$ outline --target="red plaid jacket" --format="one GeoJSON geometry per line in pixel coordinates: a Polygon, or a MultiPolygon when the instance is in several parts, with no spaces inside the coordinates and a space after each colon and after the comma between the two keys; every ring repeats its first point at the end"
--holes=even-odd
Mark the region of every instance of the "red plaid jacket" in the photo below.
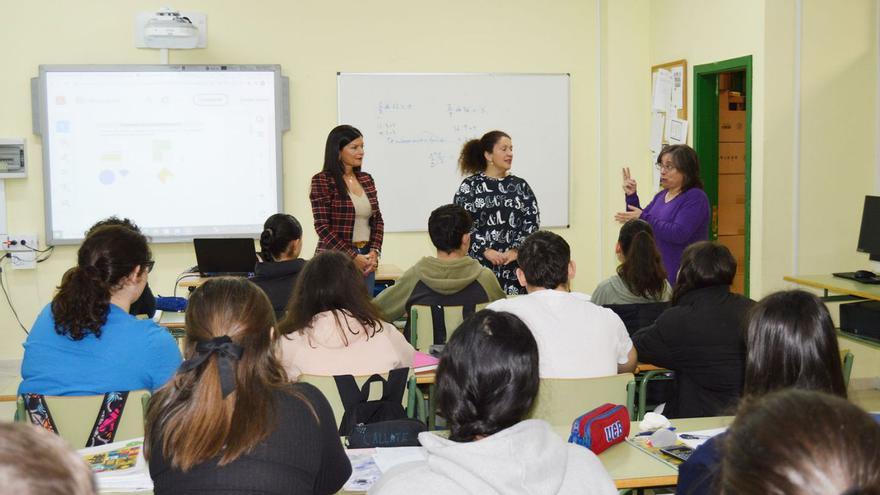
{"type": "MultiPolygon", "coordinates": [[[[322,172],[313,176],[311,182],[310,197],[315,229],[319,237],[316,253],[326,250],[336,250],[346,252],[353,257],[357,254],[351,240],[353,235],[355,214],[355,208],[348,194],[340,195],[333,179],[330,175],[322,172]]],[[[368,173],[360,172],[355,172],[358,180],[366,193],[372,209],[372,214],[370,220],[371,231],[368,245],[370,249],[381,250],[384,233],[384,225],[377,198],[376,188],[372,178],[368,173]]]]}

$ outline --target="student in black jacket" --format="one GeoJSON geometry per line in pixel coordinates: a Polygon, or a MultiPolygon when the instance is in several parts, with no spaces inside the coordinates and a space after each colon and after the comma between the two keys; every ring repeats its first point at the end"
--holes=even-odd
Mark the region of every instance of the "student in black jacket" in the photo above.
{"type": "Polygon", "coordinates": [[[673,370],[675,374],[675,384],[672,396],[667,403],[664,414],[671,418],[713,416],[731,413],[742,392],[745,354],[744,331],[748,311],[755,301],[730,292],[729,288],[736,272],[736,261],[726,247],[717,243],[704,241],[693,244],[684,251],[676,284],[673,291],[672,306],[661,315],[654,324],[639,331],[632,337],[640,361],[673,370]]]}
{"type": "Polygon", "coordinates": [[[265,292],[269,298],[277,319],[281,319],[292,293],[296,278],[307,262],[299,257],[302,247],[302,227],[296,218],[291,215],[279,213],[271,215],[264,223],[264,228],[260,238],[261,251],[260,256],[262,260],[255,265],[255,275],[250,279],[265,292]]]}

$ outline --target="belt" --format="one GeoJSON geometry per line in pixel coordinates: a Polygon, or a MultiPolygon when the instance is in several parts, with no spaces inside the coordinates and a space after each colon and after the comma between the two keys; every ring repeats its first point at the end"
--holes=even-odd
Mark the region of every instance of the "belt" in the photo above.
{"type": "Polygon", "coordinates": [[[361,241],[359,242],[354,242],[352,243],[355,248],[360,249],[361,249],[367,246],[369,242],[367,241],[361,241]]]}

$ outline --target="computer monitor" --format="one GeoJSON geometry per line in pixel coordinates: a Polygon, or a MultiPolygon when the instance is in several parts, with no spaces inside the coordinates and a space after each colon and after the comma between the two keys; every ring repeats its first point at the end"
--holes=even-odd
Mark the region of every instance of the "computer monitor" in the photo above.
{"type": "Polygon", "coordinates": [[[870,260],[875,261],[880,261],[880,197],[876,196],[866,196],[865,199],[857,249],[860,252],[864,252],[869,254],[870,260]]]}

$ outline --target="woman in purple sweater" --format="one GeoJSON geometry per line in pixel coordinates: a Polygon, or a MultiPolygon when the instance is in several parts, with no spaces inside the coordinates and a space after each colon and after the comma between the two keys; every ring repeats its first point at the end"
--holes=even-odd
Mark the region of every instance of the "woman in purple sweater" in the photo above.
{"type": "Polygon", "coordinates": [[[682,253],[687,246],[696,242],[708,239],[709,234],[710,208],[708,198],[703,189],[703,185],[699,177],[699,164],[696,152],[687,145],[673,145],[664,147],[657,159],[657,166],[660,171],[660,183],[661,189],[643,210],[640,205],[636,181],[632,179],[628,168],[623,169],[623,188],[626,195],[627,211],[616,213],[615,218],[620,224],[634,218],[640,218],[646,221],[652,226],[657,246],[660,252],[671,285],[676,281],[682,253]]]}

